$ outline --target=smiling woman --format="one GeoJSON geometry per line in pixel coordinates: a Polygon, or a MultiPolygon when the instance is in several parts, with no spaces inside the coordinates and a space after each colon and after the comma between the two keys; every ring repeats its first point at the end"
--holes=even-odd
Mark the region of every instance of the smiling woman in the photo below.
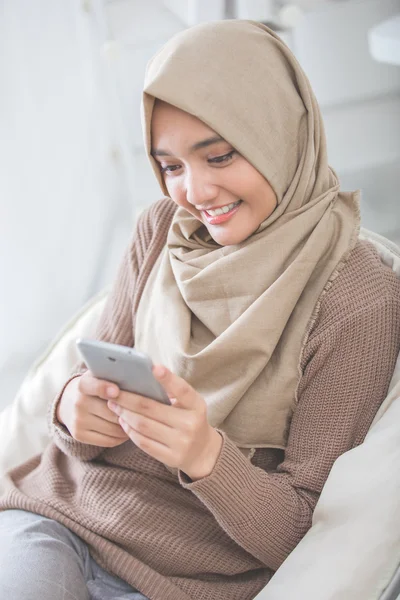
{"type": "Polygon", "coordinates": [[[157,99],[154,109],[152,120],[152,155],[160,165],[160,172],[164,179],[168,194],[175,202],[205,224],[212,238],[221,245],[239,244],[256,231],[261,223],[273,212],[277,203],[275,193],[268,182],[251,163],[247,160],[225,140],[201,121],[192,115],[157,99]]]}
{"type": "Polygon", "coordinates": [[[96,333],[99,340],[135,347],[150,356],[156,364],[152,371],[171,399],[170,406],[126,391],[94,377],[83,365],[73,373],[51,406],[52,443],[42,455],[10,472],[8,490],[1,498],[0,596],[41,600],[65,598],[65,590],[78,599],[116,597],[132,600],[241,600],[254,598],[297,545],[311,525],[314,508],[335,459],[361,443],[385,397],[400,348],[400,280],[381,261],[372,244],[359,239],[359,201],[357,192],[344,193],[328,162],[322,117],[309,83],[297,61],[277,35],[258,22],[226,21],[200,25],[174,37],[148,64],[143,95],[143,127],[147,153],[164,196],[141,216],[96,333]],[[74,575],[57,585],[60,572],[74,575]]]}

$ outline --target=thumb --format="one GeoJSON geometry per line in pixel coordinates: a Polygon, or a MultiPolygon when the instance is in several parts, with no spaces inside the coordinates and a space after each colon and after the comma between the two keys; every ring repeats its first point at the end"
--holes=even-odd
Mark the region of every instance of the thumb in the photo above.
{"type": "Polygon", "coordinates": [[[155,365],[153,368],[153,373],[156,378],[163,387],[168,395],[172,404],[181,406],[187,408],[193,408],[196,404],[197,394],[193,388],[183,379],[173,373],[163,365],[155,365]]]}

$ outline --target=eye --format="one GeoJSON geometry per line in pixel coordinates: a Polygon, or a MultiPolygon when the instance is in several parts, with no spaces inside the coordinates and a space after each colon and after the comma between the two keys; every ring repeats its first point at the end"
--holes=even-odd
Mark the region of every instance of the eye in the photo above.
{"type": "Polygon", "coordinates": [[[164,166],[160,165],[160,170],[161,174],[167,173],[172,173],[176,171],[176,170],[180,168],[180,165],[167,165],[163,167],[164,166]]]}
{"type": "Polygon", "coordinates": [[[232,151],[228,153],[208,160],[209,163],[216,163],[218,164],[230,161],[236,152],[237,151],[233,150],[232,151]]]}

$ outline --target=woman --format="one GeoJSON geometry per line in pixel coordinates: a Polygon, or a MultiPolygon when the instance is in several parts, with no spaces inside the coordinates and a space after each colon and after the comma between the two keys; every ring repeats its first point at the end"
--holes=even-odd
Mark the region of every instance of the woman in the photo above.
{"type": "Polygon", "coordinates": [[[358,240],[359,220],[358,194],[340,192],[337,178],[327,164],[326,145],[319,109],[307,79],[285,44],[268,28],[253,22],[227,21],[198,26],[174,37],[150,62],[146,76],[143,111],[146,146],[165,198],[152,206],[140,219],[98,330],[99,339],[135,347],[149,354],[155,363],[154,373],[172,399],[171,407],[123,391],[86,373],[74,374],[52,406],[53,442],[43,455],[10,472],[10,489],[1,499],[0,529],[2,538],[0,587],[1,597],[43,599],[70,598],[150,598],[154,600],[241,600],[254,598],[310,527],[313,510],[333,462],[339,455],[362,442],[376,412],[385,397],[400,347],[400,284],[391,271],[382,265],[372,246],[358,240]]]}

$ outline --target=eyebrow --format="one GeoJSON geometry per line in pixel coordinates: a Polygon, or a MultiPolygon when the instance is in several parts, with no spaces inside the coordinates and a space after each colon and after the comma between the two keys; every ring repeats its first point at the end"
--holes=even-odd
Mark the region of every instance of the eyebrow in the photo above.
{"type": "MultiPolygon", "coordinates": [[[[211,145],[225,140],[220,135],[217,135],[207,138],[196,143],[190,147],[190,151],[195,151],[207,147],[211,145]]],[[[165,150],[160,149],[152,149],[151,152],[152,156],[173,156],[165,150]]]]}

